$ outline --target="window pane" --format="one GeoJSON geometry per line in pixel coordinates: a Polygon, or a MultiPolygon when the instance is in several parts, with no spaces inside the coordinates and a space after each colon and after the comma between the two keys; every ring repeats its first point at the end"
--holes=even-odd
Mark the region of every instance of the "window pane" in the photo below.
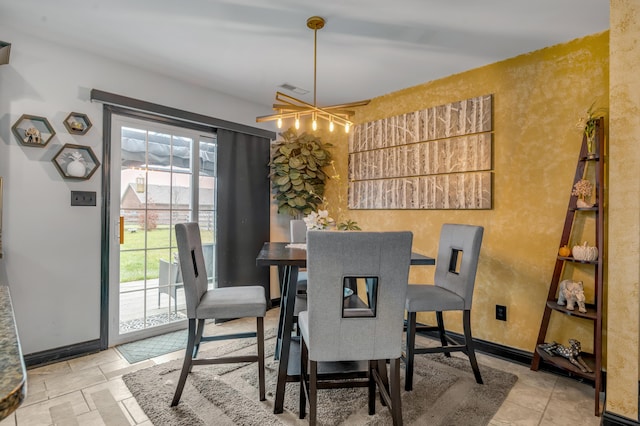
{"type": "Polygon", "coordinates": [[[184,137],[178,137],[174,136],[173,139],[172,151],[171,170],[175,172],[191,172],[191,162],[193,139],[184,137]]]}
{"type": "Polygon", "coordinates": [[[188,219],[193,204],[192,195],[192,175],[184,173],[172,173],[171,204],[172,209],[184,212],[188,219]]]}

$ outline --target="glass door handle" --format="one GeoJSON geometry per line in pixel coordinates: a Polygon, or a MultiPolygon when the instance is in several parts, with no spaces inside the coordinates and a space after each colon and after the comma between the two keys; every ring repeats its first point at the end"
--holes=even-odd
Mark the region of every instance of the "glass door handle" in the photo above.
{"type": "Polygon", "coordinates": [[[119,243],[120,245],[124,244],[124,216],[120,216],[119,219],[119,243]]]}

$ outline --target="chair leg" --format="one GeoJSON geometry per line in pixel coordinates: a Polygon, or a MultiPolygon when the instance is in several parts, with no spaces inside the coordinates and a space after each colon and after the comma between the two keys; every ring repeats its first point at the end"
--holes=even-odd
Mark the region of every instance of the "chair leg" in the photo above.
{"type": "Polygon", "coordinates": [[[259,397],[260,401],[266,401],[265,390],[265,366],[264,333],[264,317],[257,317],[257,338],[258,360],[258,367],[259,389],[259,397]]]}
{"type": "Polygon", "coordinates": [[[205,325],[205,319],[198,319],[197,328],[192,358],[197,358],[197,353],[198,355],[199,348],[203,334],[204,329],[205,325]]]}
{"type": "Polygon", "coordinates": [[[308,357],[308,349],[304,340],[305,339],[301,339],[300,348],[300,378],[299,401],[299,418],[303,420],[306,415],[306,393],[308,389],[308,377],[307,373],[308,357]]]}
{"type": "MultiPolygon", "coordinates": [[[[388,394],[389,382],[387,373],[387,369],[386,365],[388,360],[377,360],[377,371],[380,378],[385,387],[388,394]]],[[[382,406],[386,406],[386,402],[382,396],[382,389],[380,389],[381,401],[382,406]]]]}
{"type": "Polygon", "coordinates": [[[192,355],[193,353],[196,335],[196,319],[190,318],[188,322],[189,326],[188,333],[188,340],[183,365],[177,387],[172,401],[171,406],[175,406],[179,403],[184,386],[189,372],[190,372],[192,365],[192,355]]]}
{"type": "Polygon", "coordinates": [[[416,312],[408,312],[407,317],[406,344],[406,352],[405,361],[406,365],[405,380],[405,391],[412,391],[414,365],[415,345],[416,321],[416,312]]]}
{"type": "Polygon", "coordinates": [[[467,350],[467,352],[476,381],[479,384],[483,384],[483,383],[476,358],[474,345],[471,332],[470,318],[471,316],[470,310],[465,310],[463,313],[463,323],[465,339],[465,343],[467,350]]]}
{"type": "Polygon", "coordinates": [[[368,379],[368,415],[374,415],[375,413],[376,383],[374,377],[374,370],[378,369],[379,365],[377,360],[369,360],[368,379]]]}
{"type": "MultiPolygon", "coordinates": [[[[445,332],[443,317],[442,311],[436,311],[436,313],[437,325],[442,346],[444,347],[448,345],[445,332]]],[[[447,357],[451,357],[451,356],[450,352],[445,352],[445,356],[447,357]]]]}
{"type": "Polygon", "coordinates": [[[390,408],[394,426],[402,426],[403,423],[402,418],[402,413],[400,389],[400,358],[390,360],[390,378],[389,391],[391,402],[391,406],[390,408]]]}
{"type": "Polygon", "coordinates": [[[310,361],[309,364],[310,369],[309,380],[309,426],[315,426],[317,421],[317,361],[310,361]]]}

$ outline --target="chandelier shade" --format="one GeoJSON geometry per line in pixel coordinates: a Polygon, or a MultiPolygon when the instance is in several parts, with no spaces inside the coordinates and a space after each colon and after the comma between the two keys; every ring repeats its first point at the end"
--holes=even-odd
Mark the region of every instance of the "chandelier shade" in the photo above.
{"type": "Polygon", "coordinates": [[[348,132],[353,123],[350,119],[356,112],[348,108],[367,105],[370,101],[366,100],[344,104],[324,107],[317,107],[317,31],[325,26],[325,19],[314,15],[307,20],[307,27],[314,31],[314,77],[313,104],[301,100],[292,96],[283,93],[279,91],[276,92],[276,102],[272,107],[276,113],[264,116],[256,117],[256,122],[277,121],[278,128],[282,128],[283,120],[290,119],[294,119],[296,129],[299,128],[300,119],[309,116],[312,120],[313,131],[317,129],[317,120],[320,119],[327,121],[329,125],[329,130],[333,131],[335,125],[343,126],[346,132],[348,132]]]}

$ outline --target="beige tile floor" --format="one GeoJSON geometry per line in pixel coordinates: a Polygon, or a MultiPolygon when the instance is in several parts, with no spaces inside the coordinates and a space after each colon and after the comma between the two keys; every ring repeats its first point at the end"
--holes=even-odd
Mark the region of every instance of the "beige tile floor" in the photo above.
{"type": "MultiPolygon", "coordinates": [[[[106,425],[111,426],[152,425],[123,382],[122,375],[132,371],[183,357],[182,350],[131,365],[114,348],[103,352],[28,370],[28,395],[22,406],[9,417],[0,422],[0,426],[75,425],[83,426],[106,425]]],[[[479,354],[479,363],[517,374],[519,378],[503,405],[489,424],[493,426],[504,425],[558,425],[577,424],[586,426],[600,424],[600,418],[594,416],[593,387],[574,380],[544,372],[533,372],[526,366],[479,354]]],[[[228,332],[232,329],[243,329],[245,320],[238,320],[219,325],[210,324],[209,334],[228,332]]],[[[268,312],[264,327],[275,327],[277,323],[277,308],[268,312]]],[[[421,345],[432,344],[430,339],[419,337],[421,345]]],[[[221,343],[210,342],[205,345],[215,345],[221,343]]]]}

